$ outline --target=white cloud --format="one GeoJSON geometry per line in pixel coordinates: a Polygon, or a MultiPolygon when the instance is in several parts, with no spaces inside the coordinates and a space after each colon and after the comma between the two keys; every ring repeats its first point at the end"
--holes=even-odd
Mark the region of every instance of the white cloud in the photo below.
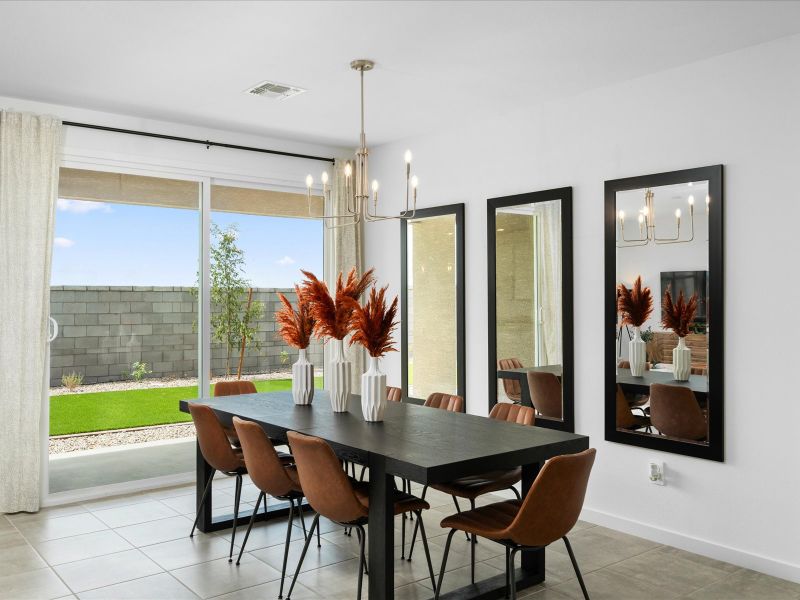
{"type": "Polygon", "coordinates": [[[59,198],[57,201],[57,209],[61,211],[82,214],[98,211],[107,212],[105,213],[111,212],[111,207],[106,203],[100,202],[63,199],[59,198]]]}
{"type": "Polygon", "coordinates": [[[289,256],[285,256],[277,261],[276,261],[278,265],[285,266],[290,265],[295,263],[296,261],[292,258],[289,256]]]}
{"type": "Polygon", "coordinates": [[[74,240],[62,237],[55,237],[53,242],[55,247],[62,248],[70,248],[75,244],[74,240]]]}

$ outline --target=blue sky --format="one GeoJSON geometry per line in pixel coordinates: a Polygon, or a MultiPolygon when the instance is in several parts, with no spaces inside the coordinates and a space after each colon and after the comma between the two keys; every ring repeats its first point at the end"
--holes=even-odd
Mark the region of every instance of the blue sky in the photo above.
{"type": "MultiPolygon", "coordinates": [[[[197,269],[199,213],[192,210],[68,200],[59,200],[56,214],[51,285],[150,285],[195,286],[197,269]]],[[[269,217],[217,212],[212,212],[212,221],[223,228],[236,223],[239,233],[238,242],[246,257],[246,275],[255,287],[289,287],[301,278],[299,268],[311,270],[321,276],[323,265],[322,221],[315,220],[269,217]]]]}

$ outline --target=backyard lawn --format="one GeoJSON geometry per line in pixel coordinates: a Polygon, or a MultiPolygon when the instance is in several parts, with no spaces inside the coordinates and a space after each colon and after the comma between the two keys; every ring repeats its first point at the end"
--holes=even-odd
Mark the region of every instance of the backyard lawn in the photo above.
{"type": "MultiPolygon", "coordinates": [[[[179,412],[178,401],[196,397],[196,385],[186,387],[160,388],[77,394],[68,394],[50,397],[50,435],[60,435],[185,422],[192,420],[188,414],[179,412]]],[[[254,382],[259,392],[291,390],[291,379],[279,380],[264,380],[254,382]]],[[[316,378],[316,389],[322,388],[322,378],[316,378]]]]}

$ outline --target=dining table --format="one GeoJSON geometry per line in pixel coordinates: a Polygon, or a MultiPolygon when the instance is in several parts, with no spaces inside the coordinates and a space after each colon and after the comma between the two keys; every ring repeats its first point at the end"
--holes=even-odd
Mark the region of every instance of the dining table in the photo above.
{"type": "MultiPolygon", "coordinates": [[[[359,395],[351,395],[346,412],[333,413],[327,390],[316,390],[311,405],[295,405],[290,391],[180,400],[180,411],[187,412],[191,401],[211,407],[224,425],[230,425],[233,415],[258,423],[276,444],[286,443],[288,430],[323,438],[341,460],[366,465],[369,469],[368,560],[368,593],[371,600],[392,600],[394,596],[394,522],[393,499],[396,477],[428,485],[493,471],[522,467],[522,495],[524,499],[545,461],[555,456],[580,452],[590,447],[588,436],[532,426],[525,426],[469,414],[452,412],[403,402],[389,402],[382,422],[368,422],[363,418],[359,395]]],[[[441,599],[491,599],[505,597],[505,575],[498,575],[442,594],[441,599]]],[[[545,580],[545,549],[522,553],[521,568],[516,571],[518,589],[528,588],[545,580]]],[[[204,533],[232,526],[232,516],[212,516],[212,497],[203,507],[198,526],[204,533]]],[[[212,471],[197,448],[197,492],[198,504],[212,471]]],[[[256,516],[259,521],[287,514],[286,506],[271,499],[269,510],[256,516]]],[[[236,523],[245,523],[251,516],[244,512],[236,523]]]]}
{"type": "Polygon", "coordinates": [[[633,376],[629,368],[617,367],[616,382],[626,391],[648,394],[651,385],[655,383],[671,385],[689,388],[700,401],[705,400],[708,394],[708,375],[690,374],[689,379],[681,381],[675,379],[673,371],[645,369],[641,376],[633,376]]]}

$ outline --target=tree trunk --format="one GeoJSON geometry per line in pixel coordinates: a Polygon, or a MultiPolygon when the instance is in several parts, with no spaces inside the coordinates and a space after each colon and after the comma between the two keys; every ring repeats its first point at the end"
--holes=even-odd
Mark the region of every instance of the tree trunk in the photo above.
{"type": "MultiPolygon", "coordinates": [[[[241,341],[241,346],[238,367],[237,375],[237,379],[241,379],[243,364],[244,355],[246,346],[246,337],[244,333],[243,333],[241,341]]],[[[251,307],[253,294],[253,289],[251,286],[249,290],[247,303],[245,311],[245,315],[248,315],[251,307]]],[[[247,325],[245,323],[245,328],[247,325]]]]}

